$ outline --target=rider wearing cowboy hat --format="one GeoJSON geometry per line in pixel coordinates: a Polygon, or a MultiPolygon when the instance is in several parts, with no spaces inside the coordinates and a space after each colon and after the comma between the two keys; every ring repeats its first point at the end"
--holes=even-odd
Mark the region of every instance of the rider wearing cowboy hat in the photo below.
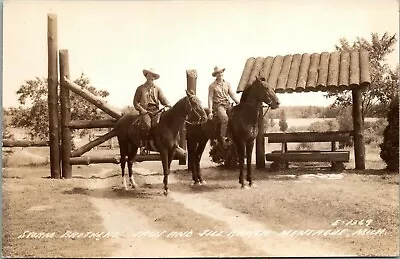
{"type": "Polygon", "coordinates": [[[229,141],[226,135],[228,123],[228,118],[227,111],[230,105],[230,101],[229,96],[236,104],[240,103],[234,92],[231,86],[228,82],[223,79],[225,68],[220,67],[216,66],[212,74],[213,77],[216,77],[216,80],[209,86],[208,97],[208,104],[210,111],[212,111],[209,115],[209,119],[212,119],[214,112],[220,121],[221,125],[221,138],[224,144],[229,141]]]}
{"type": "MultiPolygon", "coordinates": [[[[143,74],[147,79],[145,83],[139,86],[136,90],[133,101],[134,108],[142,115],[142,118],[145,123],[147,129],[146,132],[148,135],[148,131],[152,125],[158,121],[158,117],[153,114],[159,110],[159,103],[165,106],[170,108],[171,106],[169,102],[165,96],[160,88],[154,84],[154,80],[160,79],[160,75],[154,71],[151,67],[150,69],[144,69],[143,74]]],[[[147,143],[147,137],[145,141],[147,143]]]]}

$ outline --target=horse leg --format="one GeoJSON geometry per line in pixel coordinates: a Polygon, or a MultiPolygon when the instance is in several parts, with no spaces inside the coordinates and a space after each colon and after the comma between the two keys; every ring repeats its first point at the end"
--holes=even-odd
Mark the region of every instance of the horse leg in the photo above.
{"type": "Polygon", "coordinates": [[[197,181],[196,180],[197,178],[195,169],[195,165],[196,147],[196,143],[195,141],[188,138],[187,140],[187,144],[188,162],[188,170],[191,171],[192,177],[193,182],[194,180],[194,185],[197,181]]]}
{"type": "Polygon", "coordinates": [[[243,173],[244,165],[245,147],[245,145],[243,141],[236,141],[237,150],[238,154],[239,169],[240,171],[239,180],[239,184],[241,184],[241,188],[245,188],[244,179],[244,171],[243,173]]]}
{"type": "MultiPolygon", "coordinates": [[[[126,145],[120,145],[120,165],[122,173],[122,183],[126,191],[127,190],[128,190],[126,183],[125,175],[125,169],[126,157],[127,149],[126,145]]],[[[122,143],[120,140],[119,143],[122,143]]]]}
{"type": "Polygon", "coordinates": [[[202,178],[201,171],[200,163],[201,159],[203,153],[208,140],[209,139],[204,139],[206,140],[201,140],[198,145],[195,160],[196,158],[196,164],[195,162],[196,167],[197,177],[201,184],[207,184],[205,180],[202,178]]]}
{"type": "Polygon", "coordinates": [[[137,188],[138,186],[134,180],[133,176],[133,172],[132,167],[134,158],[136,155],[138,148],[139,147],[132,147],[128,155],[128,170],[130,183],[132,186],[132,188],[137,188]]]}
{"type": "Polygon", "coordinates": [[[160,154],[163,168],[164,180],[163,178],[164,190],[164,195],[168,195],[168,177],[169,173],[168,158],[168,151],[164,148],[163,147],[160,151],[160,154]]]}
{"type": "Polygon", "coordinates": [[[252,166],[251,168],[252,153],[254,145],[254,140],[250,140],[252,141],[247,142],[246,147],[246,156],[247,174],[246,179],[249,183],[250,188],[252,185],[254,186],[252,182],[252,166]]]}

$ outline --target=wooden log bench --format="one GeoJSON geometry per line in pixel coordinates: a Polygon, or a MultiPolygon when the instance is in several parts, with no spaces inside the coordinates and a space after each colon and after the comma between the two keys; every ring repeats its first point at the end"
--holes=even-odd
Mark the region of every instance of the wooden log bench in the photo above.
{"type": "Polygon", "coordinates": [[[268,139],[268,143],[281,143],[281,150],[276,150],[266,154],[266,161],[273,161],[270,168],[273,171],[277,171],[283,168],[288,168],[289,162],[331,162],[331,169],[335,171],[340,171],[344,170],[344,162],[348,162],[350,157],[349,151],[341,150],[337,150],[336,143],[340,141],[349,141],[350,137],[350,132],[336,131],[334,132],[306,132],[284,133],[266,133],[265,135],[268,139]],[[288,150],[287,143],[291,142],[303,143],[308,142],[308,143],[319,142],[331,142],[331,150],[288,150]]]}

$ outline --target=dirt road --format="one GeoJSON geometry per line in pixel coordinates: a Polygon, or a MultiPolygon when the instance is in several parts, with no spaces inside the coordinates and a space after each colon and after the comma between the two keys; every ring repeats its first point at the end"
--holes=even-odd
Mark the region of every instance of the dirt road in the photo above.
{"type": "MultiPolygon", "coordinates": [[[[167,197],[162,196],[162,176],[153,171],[151,168],[136,167],[136,180],[142,188],[127,191],[123,190],[118,170],[105,169],[99,174],[113,176],[102,180],[91,180],[88,184],[89,189],[99,193],[90,199],[102,219],[106,229],[111,232],[120,232],[119,237],[112,239],[113,252],[111,256],[120,257],[162,257],[225,256],[357,256],[357,249],[346,248],[342,243],[332,242],[322,238],[307,239],[296,236],[283,235],[261,220],[257,220],[242,212],[228,207],[220,202],[214,200],[193,189],[189,192],[185,191],[190,183],[189,178],[185,181],[178,178],[173,174],[170,175],[170,184],[175,187],[167,197]],[[160,211],[155,213],[142,206],[144,196],[151,196],[148,201],[144,201],[148,206],[150,202],[161,209],[166,209],[166,204],[175,211],[160,211]],[[179,217],[184,214],[197,215],[190,217],[179,217]],[[171,217],[175,217],[176,223],[171,223],[171,217]],[[158,217],[161,213],[166,215],[158,217]],[[201,217],[200,221],[197,217],[201,217]]],[[[309,182],[313,179],[323,178],[322,174],[301,176],[304,181],[309,182]]],[[[324,178],[340,179],[344,176],[331,175],[324,178]]],[[[248,192],[238,188],[235,192],[248,192]]],[[[218,190],[214,195],[219,195],[218,190]]],[[[209,184],[213,186],[213,180],[209,184]]]]}

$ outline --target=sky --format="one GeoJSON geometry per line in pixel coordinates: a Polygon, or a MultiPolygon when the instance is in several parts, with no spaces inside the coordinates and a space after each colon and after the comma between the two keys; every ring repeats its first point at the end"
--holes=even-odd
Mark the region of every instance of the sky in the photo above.
{"type": "MultiPolygon", "coordinates": [[[[372,32],[396,34],[398,39],[399,9],[397,0],[287,0],[195,1],[42,1],[6,0],[3,4],[3,107],[18,106],[16,91],[25,81],[40,77],[47,78],[47,13],[57,14],[58,24],[58,49],[68,49],[69,53],[71,78],[76,80],[82,72],[86,74],[97,89],[107,90],[110,94],[107,101],[111,105],[121,109],[131,104],[136,88],[146,81],[141,71],[146,68],[153,68],[162,76],[155,82],[163,91],[172,104],[185,96],[186,82],[186,69],[196,69],[198,74],[197,83],[197,94],[205,107],[207,103],[207,95],[208,87],[214,79],[211,74],[215,66],[221,66],[226,68],[224,77],[236,91],[246,60],[250,57],[329,52],[335,51],[335,46],[343,36],[352,42],[358,37],[369,39],[372,32]]],[[[334,100],[325,98],[322,92],[299,94],[278,94],[282,106],[305,105],[327,106],[334,100]]],[[[395,52],[389,56],[388,63],[394,68],[398,63],[399,55],[397,46],[395,52]]]]}

